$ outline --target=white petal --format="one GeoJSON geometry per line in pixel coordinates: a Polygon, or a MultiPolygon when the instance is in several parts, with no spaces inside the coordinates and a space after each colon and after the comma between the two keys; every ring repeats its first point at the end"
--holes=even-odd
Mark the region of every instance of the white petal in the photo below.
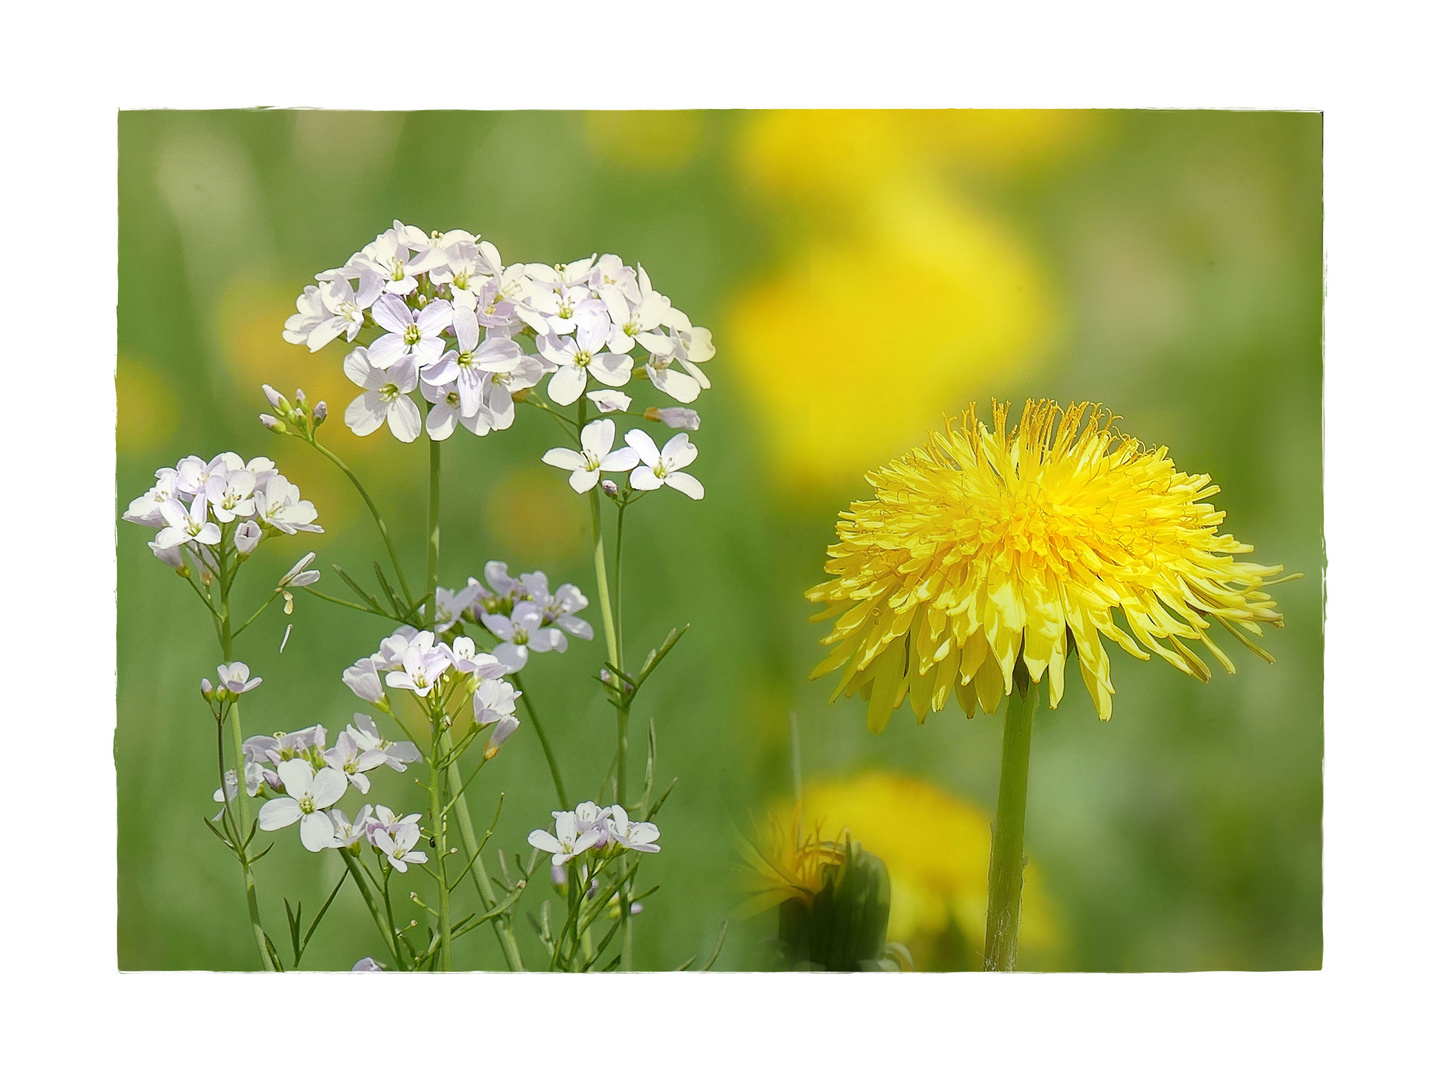
{"type": "Polygon", "coordinates": [[[704,488],[700,481],[687,473],[672,472],[664,478],[664,483],[680,491],[696,501],[704,497],[704,488]]]}
{"type": "Polygon", "coordinates": [[[420,412],[414,401],[407,396],[402,396],[393,400],[388,407],[387,418],[391,431],[401,442],[408,443],[419,437],[422,425],[420,412]]]}
{"type": "Polygon", "coordinates": [[[574,470],[583,468],[586,458],[580,453],[572,449],[559,447],[547,451],[541,458],[543,463],[568,470],[574,470]]]}

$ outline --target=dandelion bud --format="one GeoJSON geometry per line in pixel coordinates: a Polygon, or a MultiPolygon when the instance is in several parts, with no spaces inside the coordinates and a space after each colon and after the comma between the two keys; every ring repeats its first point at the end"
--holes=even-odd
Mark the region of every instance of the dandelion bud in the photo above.
{"type": "Polygon", "coordinates": [[[277,392],[273,387],[268,384],[263,384],[262,389],[268,401],[275,410],[281,413],[289,413],[291,410],[289,404],[284,397],[277,392]]]}
{"type": "Polygon", "coordinates": [[[269,414],[260,414],[260,422],[268,429],[277,434],[287,434],[288,430],[285,424],[269,414]]]}
{"type": "Polygon", "coordinates": [[[317,427],[325,421],[327,414],[327,408],[325,400],[321,400],[316,404],[312,414],[314,425],[317,427]]]}
{"type": "Polygon", "coordinates": [[[613,480],[603,479],[600,485],[601,489],[607,496],[614,497],[618,496],[618,486],[613,480]]]}
{"type": "Polygon", "coordinates": [[[808,903],[796,897],[785,901],[779,909],[779,939],[791,964],[797,968],[836,971],[876,970],[885,953],[891,897],[888,872],[883,862],[847,836],[844,842],[844,857],[842,862],[825,866],[821,871],[822,886],[808,903]]]}

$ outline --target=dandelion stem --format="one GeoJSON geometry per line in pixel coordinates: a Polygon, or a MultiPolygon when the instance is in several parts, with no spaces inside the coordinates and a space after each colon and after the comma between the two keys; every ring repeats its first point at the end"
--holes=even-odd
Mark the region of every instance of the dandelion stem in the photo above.
{"type": "Polygon", "coordinates": [[[1017,665],[1014,688],[1008,699],[1004,727],[998,800],[988,879],[989,896],[987,913],[984,970],[1012,971],[1016,964],[1024,861],[1023,848],[1030,751],[1034,714],[1043,689],[1044,681],[1031,684],[1023,664],[1017,665]]]}

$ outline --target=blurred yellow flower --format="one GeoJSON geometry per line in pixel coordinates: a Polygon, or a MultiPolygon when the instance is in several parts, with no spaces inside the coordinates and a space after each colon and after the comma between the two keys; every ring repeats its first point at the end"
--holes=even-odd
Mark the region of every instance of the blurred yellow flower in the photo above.
{"type": "MultiPolygon", "coordinates": [[[[770,833],[747,859],[757,872],[755,899],[739,913],[751,914],[815,888],[826,861],[843,861],[843,840],[823,841],[820,836],[841,838],[846,833],[886,864],[890,879],[891,905],[888,939],[908,946],[920,970],[978,969],[984,937],[990,838],[990,818],[979,808],[948,794],[922,779],[874,769],[847,780],[820,781],[806,786],[803,797],[804,818],[815,823],[812,831],[797,848],[795,823],[778,812],[769,817],[770,833]]],[[[1061,939],[1052,903],[1040,884],[1039,872],[1032,860],[1026,867],[1021,945],[1028,950],[1051,950],[1061,939]]]]}
{"type": "Polygon", "coordinates": [[[946,411],[1002,380],[1011,384],[1035,369],[1062,326],[1060,306],[1037,254],[1001,213],[985,209],[955,186],[949,173],[981,163],[1033,161],[1071,151],[1094,123],[1078,113],[796,111],[755,114],[741,134],[737,165],[752,186],[775,203],[788,257],[773,275],[742,292],[729,312],[726,340],[769,439],[775,477],[794,490],[845,483],[874,461],[910,445],[946,411]]]}
{"type": "Polygon", "coordinates": [[[118,452],[124,454],[144,454],[163,447],[176,430],[178,417],[176,396],[164,377],[147,364],[131,354],[121,353],[118,359],[116,375],[117,417],[116,439],[118,452]]]}
{"type": "Polygon", "coordinates": [[[668,171],[680,168],[692,160],[701,148],[705,130],[705,113],[683,110],[642,110],[638,111],[594,111],[585,114],[584,124],[587,140],[594,151],[604,159],[644,172],[668,171]]]}
{"type": "Polygon", "coordinates": [[[1179,473],[1164,446],[1152,450],[1113,429],[1094,406],[1027,401],[1019,425],[1007,427],[1007,406],[995,404],[993,432],[976,418],[975,406],[915,450],[866,475],[878,498],[854,503],[841,514],[826,570],[833,579],[806,592],[809,599],[828,605],[814,620],[838,619],[825,644],[836,646],[810,677],[844,668],[835,693],[868,695],[868,727],[880,732],[908,693],[918,719],[942,708],[952,685],[968,716],[979,706],[991,713],[1011,687],[1018,658],[1035,682],[1049,672],[1052,709],[1062,697],[1068,642],[1072,642],[1100,719],[1109,719],[1114,691],[1103,636],[1142,660],[1149,658],[1133,638],[1188,674],[1207,681],[1211,670],[1181,639],[1201,641],[1229,673],[1236,669],[1207,633],[1214,621],[1267,661],[1274,661],[1240,631],[1262,636],[1261,624],[1284,625],[1274,601],[1261,589],[1284,568],[1235,561],[1234,556],[1254,549],[1216,531],[1226,516],[1204,500],[1219,491],[1208,476],[1179,473]],[[1111,609],[1123,610],[1130,635],[1116,626],[1111,609]]]}

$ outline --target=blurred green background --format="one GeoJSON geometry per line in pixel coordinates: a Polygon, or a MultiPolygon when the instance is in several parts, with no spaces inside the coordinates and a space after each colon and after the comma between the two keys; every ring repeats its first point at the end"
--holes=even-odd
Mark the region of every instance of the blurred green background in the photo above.
{"type": "MultiPolygon", "coordinates": [[[[644,879],[661,884],[637,924],[637,966],[664,969],[708,952],[743,880],[729,831],[783,803],[790,790],[789,712],[798,715],[805,778],[838,791],[877,770],[911,787],[855,789],[857,799],[883,800],[891,835],[856,836],[886,857],[909,899],[958,925],[977,899],[935,867],[977,859],[975,831],[906,808],[915,786],[973,815],[993,812],[1001,719],[948,710],[917,727],[900,712],[882,737],[866,733],[860,699],[826,706],[831,684],[805,681],[823,651],[801,592],[818,581],[838,510],[868,493],[861,476],[974,399],[1100,400],[1142,441],[1169,446],[1179,468],[1213,475],[1229,531],[1304,578],[1277,590],[1287,626],[1266,636],[1274,667],[1236,649],[1239,674],[1202,685],[1164,664],[1115,656],[1116,716],[1102,725],[1079,685],[1036,721],[1026,845],[1041,876],[1027,894],[1055,931],[1022,951],[1020,966],[1085,970],[1306,969],[1321,964],[1321,122],[1318,114],[1141,112],[417,113],[127,112],[119,116],[119,308],[117,512],[184,454],[268,454],[318,507],[326,534],[264,544],[237,587],[256,602],[304,551],[357,570],[384,553],[353,489],[301,442],[273,437],[257,423],[263,381],[330,401],[326,441],[366,479],[421,578],[425,445],[351,436],[339,418],[355,391],[341,374],[342,343],[314,354],[279,337],[300,289],[398,219],[428,229],[468,228],[495,242],[507,261],[564,261],[608,250],[644,265],[659,289],[715,335],[696,466],[708,497],[648,500],[627,522],[627,640],[635,653],[683,621],[694,627],[643,695],[637,720],[656,717],[663,778],[681,778],[661,817],[663,854],[647,857],[644,879]]],[[[121,968],[254,968],[237,869],[200,820],[214,810],[213,734],[196,686],[219,662],[207,617],[188,589],[148,553],[146,529],[118,524],[118,961],[121,968]]],[[[538,456],[555,441],[544,419],[523,410],[514,430],[479,440],[462,431],[445,445],[442,580],[455,587],[493,558],[592,590],[584,504],[538,456]]],[[[246,702],[246,733],[345,724],[358,704],[338,676],[391,627],[300,596],[284,655],[278,606],[245,635],[236,653],[266,681],[246,702]]],[[[577,791],[596,787],[614,748],[610,715],[593,681],[604,645],[579,642],[565,656],[538,656],[524,674],[577,791]]],[[[495,844],[516,852],[554,806],[540,747],[524,727],[483,775],[476,816],[506,795],[495,844]]],[[[291,829],[259,868],[263,913],[273,938],[284,937],[283,895],[316,909],[340,871],[336,858],[305,853],[291,829]]],[[[344,968],[381,947],[357,897],[345,891],[314,939],[305,966],[344,968]]],[[[774,913],[733,925],[718,969],[768,965],[774,913]]],[[[930,933],[896,911],[926,967],[973,967],[975,945],[918,941],[930,933]]],[[[456,965],[502,966],[493,937],[483,930],[460,940],[456,965]]],[[[422,805],[410,776],[384,775],[374,794],[394,807],[422,805]]]]}

